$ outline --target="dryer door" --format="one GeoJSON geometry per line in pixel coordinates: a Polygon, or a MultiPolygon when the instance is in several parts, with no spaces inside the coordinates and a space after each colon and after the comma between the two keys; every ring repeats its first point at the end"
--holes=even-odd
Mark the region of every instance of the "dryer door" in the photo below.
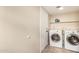
{"type": "Polygon", "coordinates": [[[61,41],[60,40],[60,35],[56,33],[54,34],[52,34],[51,37],[52,41],[57,42],[61,41]]]}
{"type": "Polygon", "coordinates": [[[76,46],[79,45],[79,37],[75,34],[71,34],[69,35],[71,36],[67,37],[67,41],[72,45],[76,46]]]}

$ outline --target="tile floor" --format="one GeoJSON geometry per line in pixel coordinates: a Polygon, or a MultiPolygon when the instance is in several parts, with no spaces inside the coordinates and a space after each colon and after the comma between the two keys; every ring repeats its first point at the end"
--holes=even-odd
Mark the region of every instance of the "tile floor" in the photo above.
{"type": "Polygon", "coordinates": [[[73,51],[62,48],[53,47],[49,46],[47,46],[43,51],[43,53],[76,53],[74,52],[73,51]]]}

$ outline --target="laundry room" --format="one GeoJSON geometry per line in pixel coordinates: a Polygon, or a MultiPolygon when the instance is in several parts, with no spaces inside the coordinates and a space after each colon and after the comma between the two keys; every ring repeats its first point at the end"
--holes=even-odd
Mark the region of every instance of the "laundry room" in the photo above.
{"type": "Polygon", "coordinates": [[[78,1],[74,0],[21,0],[16,1],[14,0],[1,0],[0,3],[0,59],[38,59],[36,58],[41,59],[74,59],[79,58],[79,26],[79,0],[78,1]]]}
{"type": "Polygon", "coordinates": [[[17,52],[32,53],[72,53],[79,52],[79,6],[8,6],[4,7],[0,7],[0,52],[14,52],[19,53],[17,52]]]}
{"type": "Polygon", "coordinates": [[[48,35],[49,33],[48,38],[49,36],[48,41],[48,46],[46,46],[43,52],[45,52],[50,53],[48,52],[53,53],[72,53],[79,52],[79,7],[77,6],[44,6],[46,7],[42,7],[48,12],[49,15],[48,26],[49,31],[47,32],[49,32],[48,35]]]}

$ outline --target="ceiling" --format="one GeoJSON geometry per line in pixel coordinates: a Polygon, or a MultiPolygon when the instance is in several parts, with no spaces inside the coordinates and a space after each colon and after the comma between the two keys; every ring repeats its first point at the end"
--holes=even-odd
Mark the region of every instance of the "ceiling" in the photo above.
{"type": "Polygon", "coordinates": [[[79,11],[79,6],[62,6],[65,8],[62,10],[60,10],[56,8],[58,6],[46,6],[42,7],[51,15],[54,15],[66,13],[79,11]]]}

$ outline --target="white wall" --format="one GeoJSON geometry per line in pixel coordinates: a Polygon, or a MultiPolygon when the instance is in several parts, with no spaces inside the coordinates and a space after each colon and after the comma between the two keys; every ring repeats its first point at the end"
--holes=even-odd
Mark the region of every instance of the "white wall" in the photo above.
{"type": "Polygon", "coordinates": [[[59,23],[49,24],[49,28],[52,29],[58,29],[63,30],[61,29],[69,30],[73,30],[78,29],[79,31],[79,22],[75,22],[75,21],[79,21],[79,12],[74,12],[72,13],[68,13],[59,15],[55,15],[50,18],[52,19],[48,21],[52,22],[50,23],[54,22],[55,17],[56,18],[60,19],[60,22],[72,22],[70,23],[59,23]]]}
{"type": "Polygon", "coordinates": [[[40,50],[43,51],[44,49],[48,44],[48,32],[46,32],[46,31],[48,27],[48,14],[41,6],[40,11],[40,41],[41,39],[40,44],[40,50]]]}
{"type": "Polygon", "coordinates": [[[0,7],[0,52],[40,52],[40,7],[0,7]],[[27,38],[29,34],[30,38],[27,38]]]}

